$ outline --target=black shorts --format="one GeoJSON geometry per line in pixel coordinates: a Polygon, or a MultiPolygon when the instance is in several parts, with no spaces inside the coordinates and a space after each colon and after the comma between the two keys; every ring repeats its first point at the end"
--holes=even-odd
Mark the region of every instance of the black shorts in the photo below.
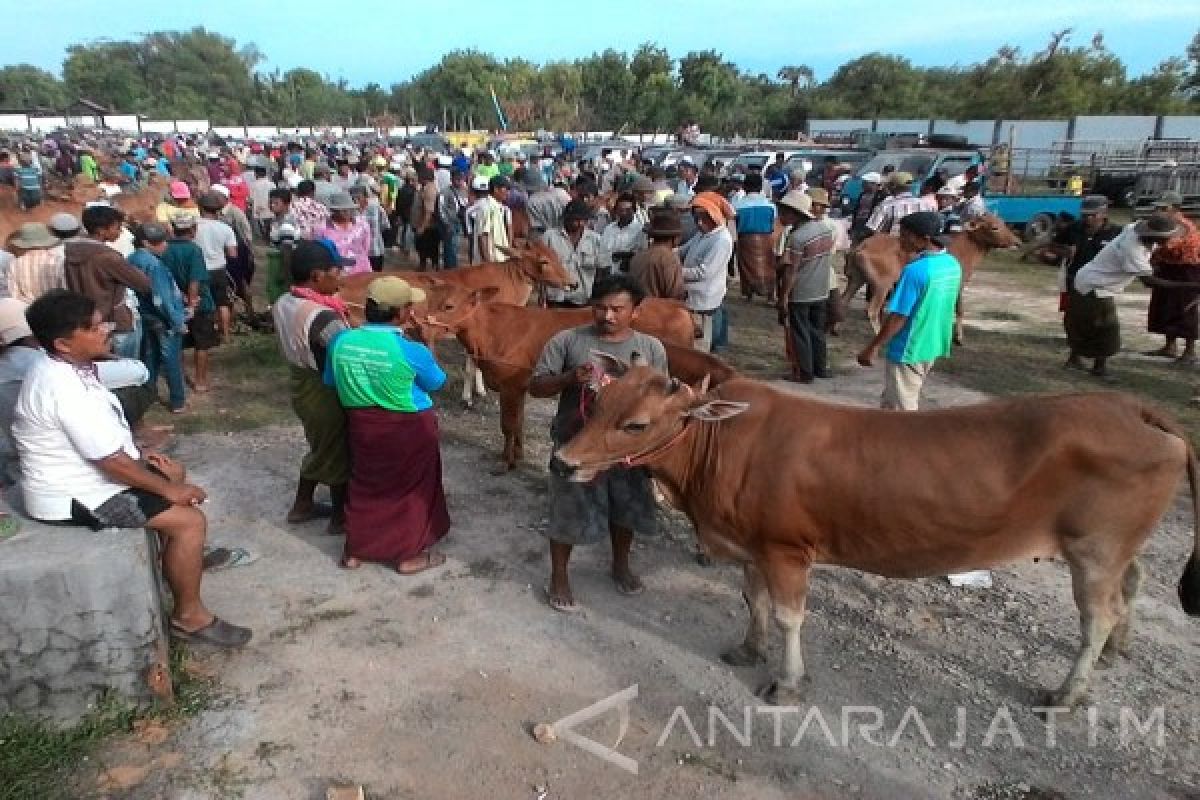
{"type": "Polygon", "coordinates": [[[232,286],[231,279],[227,270],[223,268],[208,271],[210,291],[217,307],[233,308],[232,296],[232,286]]]}
{"type": "MultiPolygon", "coordinates": [[[[77,500],[72,499],[70,520],[45,521],[49,524],[59,526],[84,526],[96,531],[112,528],[144,528],[150,520],[172,507],[172,503],[164,497],[142,489],[130,488],[113,496],[93,510],[89,509],[77,500]]],[[[147,464],[147,469],[161,477],[166,477],[160,470],[147,464]]]]}
{"type": "Polygon", "coordinates": [[[217,324],[217,319],[215,311],[208,312],[197,312],[188,323],[188,331],[184,341],[184,348],[188,347],[203,351],[209,350],[218,346],[220,342],[220,336],[217,324]]]}

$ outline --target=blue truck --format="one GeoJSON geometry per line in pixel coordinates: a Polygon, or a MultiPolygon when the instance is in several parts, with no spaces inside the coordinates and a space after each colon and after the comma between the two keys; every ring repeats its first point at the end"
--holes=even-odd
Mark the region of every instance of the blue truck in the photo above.
{"type": "MultiPolygon", "coordinates": [[[[984,165],[986,158],[977,148],[962,148],[912,147],[882,150],[858,168],[842,189],[841,204],[845,212],[862,193],[861,175],[871,172],[882,173],[885,167],[891,166],[897,171],[911,173],[914,177],[914,192],[919,191],[920,183],[939,170],[948,178],[963,174],[972,167],[984,165]]],[[[1062,211],[1078,218],[1082,202],[1081,195],[1058,192],[1004,192],[999,176],[991,175],[983,192],[987,208],[1008,224],[1022,231],[1026,239],[1032,241],[1053,231],[1056,216],[1062,211]]]]}

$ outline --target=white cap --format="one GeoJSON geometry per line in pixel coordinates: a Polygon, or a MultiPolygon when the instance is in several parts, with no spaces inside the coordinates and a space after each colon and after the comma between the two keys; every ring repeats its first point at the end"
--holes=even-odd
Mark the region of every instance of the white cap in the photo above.
{"type": "Polygon", "coordinates": [[[485,192],[490,190],[490,186],[489,179],[485,176],[476,176],[472,183],[472,189],[476,191],[483,191],[485,192]]]}
{"type": "Polygon", "coordinates": [[[453,162],[451,157],[445,154],[437,156],[436,162],[439,166],[446,167],[451,166],[453,162]]]}
{"type": "Polygon", "coordinates": [[[959,192],[951,186],[945,185],[937,190],[936,195],[941,196],[946,196],[955,197],[959,196],[959,192]]]}
{"type": "Polygon", "coordinates": [[[882,177],[880,173],[876,172],[867,172],[861,176],[861,180],[865,183],[882,183],[882,177]]]}
{"type": "Polygon", "coordinates": [[[227,200],[230,196],[230,191],[228,187],[222,184],[215,184],[211,187],[214,192],[222,194],[227,200]]]}

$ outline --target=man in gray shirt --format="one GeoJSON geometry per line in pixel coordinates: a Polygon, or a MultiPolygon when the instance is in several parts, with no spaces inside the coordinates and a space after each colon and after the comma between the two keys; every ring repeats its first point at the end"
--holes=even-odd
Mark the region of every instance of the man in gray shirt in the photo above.
{"type": "Polygon", "coordinates": [[[833,232],[829,225],[813,216],[812,197],[798,190],[791,190],[779,202],[780,222],[792,228],[779,269],[778,307],[781,321],[787,328],[787,351],[791,365],[790,380],[809,384],[815,377],[826,378],[833,377],[828,368],[825,333],[828,299],[833,283],[833,232]]]}
{"type": "Polygon", "coordinates": [[[562,214],[567,202],[560,193],[548,186],[540,171],[532,168],[527,168],[524,173],[522,183],[528,194],[526,209],[530,224],[530,238],[539,242],[547,232],[562,227],[562,214]]]}
{"type": "MultiPolygon", "coordinates": [[[[604,354],[629,364],[637,353],[653,368],[667,374],[665,347],[655,338],[630,328],[645,293],[628,275],[618,274],[597,279],[592,295],[593,324],[560,332],[547,342],[533,372],[529,392],[534,397],[560,396],[550,433],[556,448],[570,439],[582,428],[594,406],[598,390],[609,381],[604,360],[596,354],[604,354]]],[[[546,534],[549,539],[552,567],[548,602],[553,609],[563,612],[578,612],[569,583],[567,566],[573,547],[610,538],[613,553],[612,576],[619,591],[630,596],[643,592],[644,584],[630,568],[629,557],[634,531],[649,535],[656,531],[655,503],[649,474],[643,469],[616,466],[589,483],[576,483],[550,470],[550,524],[546,534]]]]}

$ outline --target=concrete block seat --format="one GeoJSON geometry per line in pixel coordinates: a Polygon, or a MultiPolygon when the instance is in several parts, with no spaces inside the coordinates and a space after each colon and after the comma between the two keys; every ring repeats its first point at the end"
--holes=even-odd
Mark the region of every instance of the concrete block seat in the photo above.
{"type": "Polygon", "coordinates": [[[20,533],[0,543],[0,714],[13,712],[41,717],[55,724],[68,725],[78,721],[106,690],[132,704],[146,704],[155,697],[169,699],[172,694],[168,666],[167,624],[160,592],[160,563],[157,535],[147,530],[108,530],[95,533],[86,528],[49,526],[22,516],[20,533]]]}

